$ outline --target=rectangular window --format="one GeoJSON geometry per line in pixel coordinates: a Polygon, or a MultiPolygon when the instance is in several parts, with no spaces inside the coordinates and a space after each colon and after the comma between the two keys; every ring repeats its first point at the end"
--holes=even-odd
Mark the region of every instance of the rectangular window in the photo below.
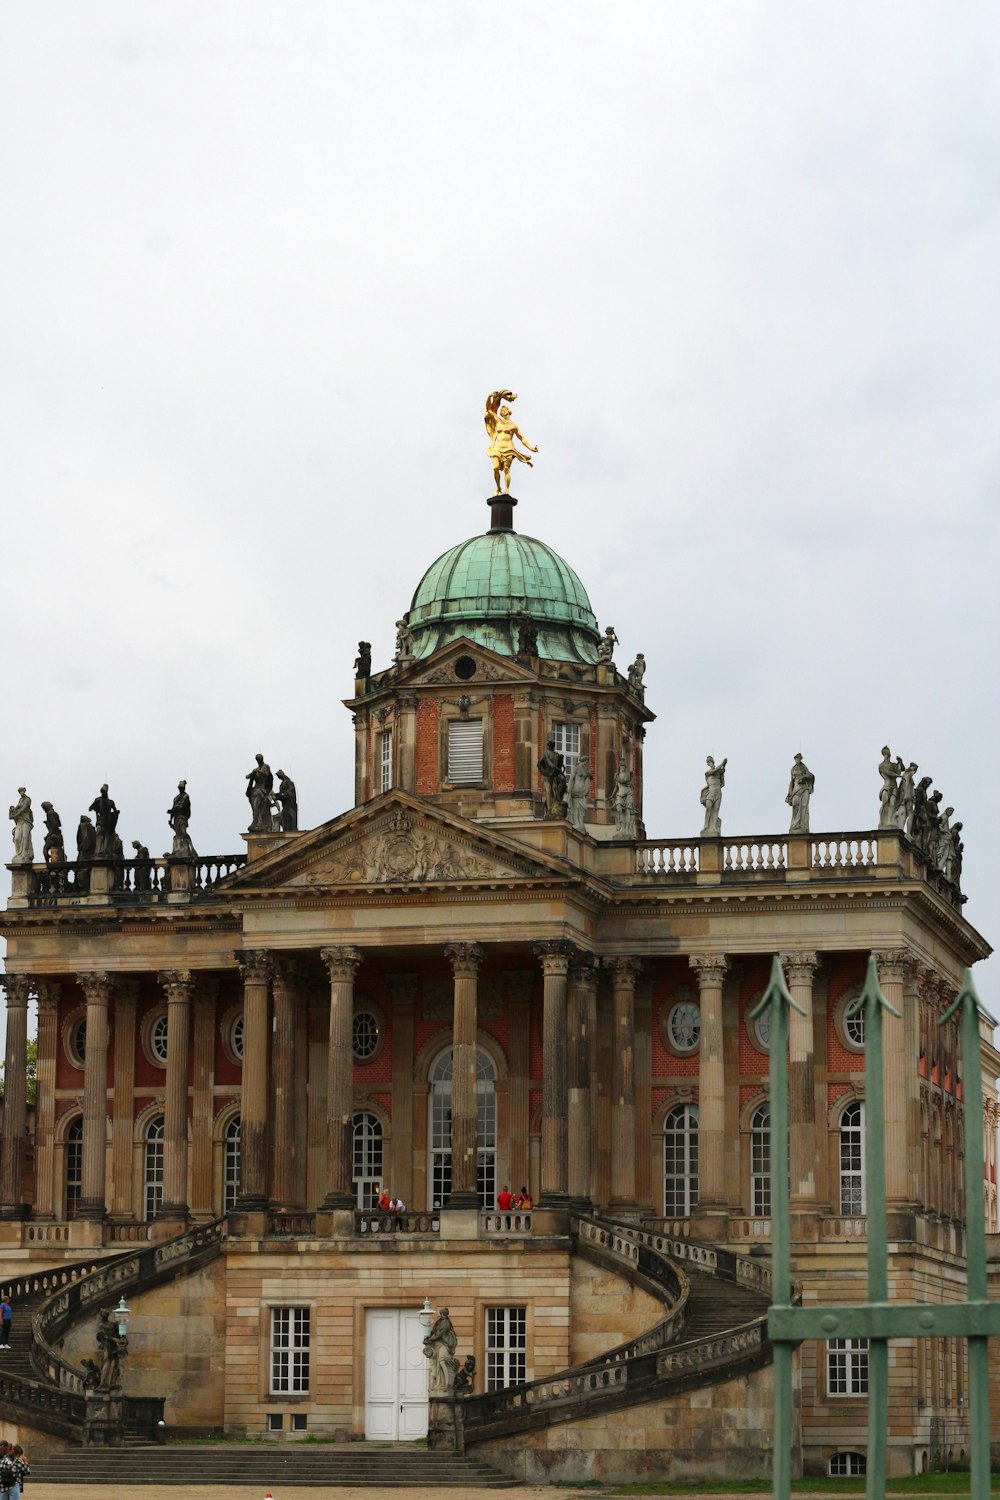
{"type": "Polygon", "coordinates": [[[310,1311],[309,1307],[277,1307],[271,1309],[271,1367],[270,1394],[300,1394],[309,1392],[310,1311]]]}
{"type": "Polygon", "coordinates": [[[522,1307],[487,1307],[486,1312],[486,1391],[494,1391],[526,1381],[526,1309],[522,1307]]]}
{"type": "Polygon", "coordinates": [[[267,1431],[283,1431],[283,1415],[280,1413],[267,1413],[267,1431]]]}
{"type": "Polygon", "coordinates": [[[291,1416],[291,1431],[306,1431],[308,1426],[308,1418],[306,1413],[293,1413],[291,1416]]]}
{"type": "Polygon", "coordinates": [[[869,1344],[867,1338],[827,1340],[828,1393],[832,1396],[859,1396],[868,1394],[868,1354],[869,1344]]]}
{"type": "Polygon", "coordinates": [[[455,720],[448,724],[448,760],[447,779],[453,783],[480,783],[484,775],[483,750],[483,720],[455,720]]]}
{"type": "Polygon", "coordinates": [[[393,787],[393,730],[382,731],[378,736],[379,762],[379,790],[384,793],[393,787]]]}
{"type": "Polygon", "coordinates": [[[555,750],[563,755],[565,772],[568,777],[580,756],[580,725],[561,722],[554,722],[551,727],[551,735],[555,743],[555,750]]]}

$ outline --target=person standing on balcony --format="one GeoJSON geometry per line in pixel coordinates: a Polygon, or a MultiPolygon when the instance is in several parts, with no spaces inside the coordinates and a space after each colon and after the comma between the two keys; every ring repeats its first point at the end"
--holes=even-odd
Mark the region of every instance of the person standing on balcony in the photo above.
{"type": "Polygon", "coordinates": [[[501,1192],[497,1195],[496,1202],[496,1206],[499,1211],[503,1212],[510,1211],[512,1204],[512,1196],[506,1183],[501,1192]]]}
{"type": "Polygon", "coordinates": [[[9,1349],[12,1320],[12,1307],[6,1295],[0,1301],[0,1348],[9,1349]]]}

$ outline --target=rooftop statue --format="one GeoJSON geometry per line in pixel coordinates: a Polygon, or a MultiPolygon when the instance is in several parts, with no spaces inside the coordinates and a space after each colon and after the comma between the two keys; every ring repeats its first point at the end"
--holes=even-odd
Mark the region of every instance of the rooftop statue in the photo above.
{"type": "Polygon", "coordinates": [[[46,833],[44,847],[44,856],[46,864],[58,864],[64,862],[65,858],[64,838],[62,833],[60,816],[50,801],[46,800],[41,803],[45,816],[46,833]]]}
{"type": "Polygon", "coordinates": [[[26,790],[23,786],[18,788],[18,801],[9,807],[9,816],[13,824],[14,853],[12,863],[17,864],[32,864],[34,859],[32,839],[33,816],[30,797],[26,794],[26,790]]]}
{"type": "Polygon", "coordinates": [[[630,746],[627,741],[622,748],[621,756],[615,779],[612,800],[617,837],[634,840],[637,836],[637,821],[635,804],[633,775],[629,763],[630,746]]]}
{"type": "Polygon", "coordinates": [[[87,810],[95,813],[96,831],[96,845],[95,856],[99,859],[104,858],[109,859],[113,857],[119,810],[108,794],[108,784],[103,784],[99,794],[87,810]]]}
{"type": "Polygon", "coordinates": [[[705,810],[705,819],[701,837],[721,837],[721,822],[720,813],[727,761],[727,756],[717,766],[713,757],[708,755],[705,776],[705,784],[700,794],[700,800],[705,810]]]}
{"type": "Polygon", "coordinates": [[[509,405],[500,403],[513,402],[517,395],[509,390],[498,390],[489,395],[486,402],[485,423],[490,440],[487,452],[493,463],[496,496],[501,493],[501,472],[504,477],[506,494],[510,494],[510,477],[512,461],[516,460],[532,466],[532,459],[516,449],[514,439],[518,439],[531,453],[538,453],[538,448],[530,444],[520,431],[513,419],[509,405]]]}
{"type": "Polygon", "coordinates": [[[546,741],[546,750],[536,763],[543,781],[546,816],[556,818],[565,817],[567,811],[565,802],[567,786],[563,755],[555,749],[555,739],[551,737],[546,741]]]}
{"type": "Polygon", "coordinates": [[[251,807],[252,817],[249,832],[270,832],[272,828],[271,807],[271,794],[273,787],[273,775],[262,754],[257,752],[255,767],[244,776],[247,783],[246,794],[251,807]]]}
{"type": "Polygon", "coordinates": [[[172,856],[194,858],[196,853],[188,833],[188,825],[191,814],[191,802],[186,790],[187,781],[181,780],[178,784],[178,791],[167,814],[169,824],[173,833],[172,856]]]}
{"type": "Polygon", "coordinates": [[[613,626],[609,625],[605,627],[603,639],[598,644],[597,653],[599,662],[607,664],[613,664],[614,649],[618,642],[618,638],[613,626]]]}
{"type": "Polygon", "coordinates": [[[91,820],[86,814],[81,814],[76,835],[77,857],[78,862],[90,860],[95,857],[97,838],[95,828],[91,820]]]}
{"type": "Polygon", "coordinates": [[[298,830],[297,795],[294,782],[280,767],[277,773],[278,781],[277,792],[272,792],[271,801],[278,815],[279,829],[283,832],[293,832],[298,830]]]}
{"type": "Polygon", "coordinates": [[[801,753],[796,753],[791,771],[788,791],[785,801],[792,811],[789,833],[809,833],[809,801],[815,785],[815,778],[805,764],[801,753]]]}

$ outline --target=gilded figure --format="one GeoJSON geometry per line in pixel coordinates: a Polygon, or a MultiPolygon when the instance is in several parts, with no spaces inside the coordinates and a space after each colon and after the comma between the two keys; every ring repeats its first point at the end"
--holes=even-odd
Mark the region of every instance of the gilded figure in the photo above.
{"type": "Polygon", "coordinates": [[[512,417],[510,406],[505,403],[516,400],[516,394],[509,390],[498,390],[489,395],[486,402],[485,423],[490,440],[487,452],[493,463],[496,496],[501,493],[501,475],[503,475],[505,491],[510,494],[512,461],[516,460],[532,467],[532,458],[515,448],[515,438],[532,453],[537,453],[539,448],[530,444],[520,431],[512,417]]]}

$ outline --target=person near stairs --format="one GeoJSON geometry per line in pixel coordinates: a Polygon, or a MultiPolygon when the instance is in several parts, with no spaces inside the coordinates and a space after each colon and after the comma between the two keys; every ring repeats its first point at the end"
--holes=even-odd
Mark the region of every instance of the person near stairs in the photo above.
{"type": "Polygon", "coordinates": [[[0,1348],[10,1349],[10,1338],[12,1319],[12,1308],[6,1294],[0,1300],[0,1348]]]}
{"type": "Polygon", "coordinates": [[[20,1500],[24,1485],[24,1478],[31,1473],[21,1444],[14,1444],[0,1460],[0,1487],[7,1500],[20,1500]]]}

